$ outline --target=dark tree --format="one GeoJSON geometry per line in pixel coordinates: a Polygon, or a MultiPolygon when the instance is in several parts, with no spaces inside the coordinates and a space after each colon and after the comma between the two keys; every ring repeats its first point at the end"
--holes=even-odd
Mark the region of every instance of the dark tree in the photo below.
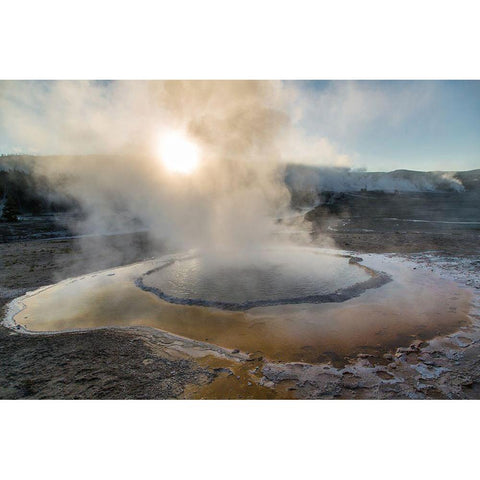
{"type": "Polygon", "coordinates": [[[12,195],[7,195],[5,204],[4,205],[1,218],[0,217],[1,221],[8,222],[18,222],[18,216],[19,212],[17,204],[12,195]]]}

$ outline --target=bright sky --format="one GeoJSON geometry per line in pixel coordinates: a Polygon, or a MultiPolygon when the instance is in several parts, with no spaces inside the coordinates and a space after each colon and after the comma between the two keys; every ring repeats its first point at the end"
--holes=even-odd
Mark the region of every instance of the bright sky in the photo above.
{"type": "Polygon", "coordinates": [[[341,152],[347,154],[356,168],[366,168],[371,171],[386,171],[398,169],[427,170],[467,170],[480,168],[480,81],[310,81],[298,83],[308,102],[301,122],[310,134],[326,136],[341,152]]]}
{"type": "MultiPolygon", "coordinates": [[[[283,86],[294,91],[289,104],[291,117],[296,125],[306,133],[302,138],[313,147],[311,158],[325,156],[328,149],[331,156],[345,158],[352,168],[364,168],[371,171],[389,171],[397,169],[430,170],[466,170],[480,168],[480,81],[284,81],[283,86]]],[[[46,113],[46,82],[32,82],[18,87],[15,99],[11,89],[4,89],[4,98],[0,97],[0,153],[64,153],[60,149],[62,130],[70,125],[62,116],[63,109],[75,108],[80,112],[94,106],[96,119],[110,108],[108,103],[109,91],[114,82],[97,82],[95,88],[102,93],[93,101],[89,92],[79,89],[81,95],[68,93],[67,85],[59,87],[67,100],[61,99],[46,113]],[[24,131],[26,138],[39,139],[41,127],[49,132],[43,142],[49,141],[48,152],[19,139],[24,131]],[[12,125],[21,135],[14,138],[9,129],[12,125]],[[33,121],[26,123],[22,115],[26,111],[33,121]]],[[[111,110],[113,118],[119,117],[116,108],[135,104],[136,100],[129,97],[130,104],[125,104],[123,97],[111,110]]],[[[86,124],[90,123],[92,115],[85,114],[86,124]]]]}

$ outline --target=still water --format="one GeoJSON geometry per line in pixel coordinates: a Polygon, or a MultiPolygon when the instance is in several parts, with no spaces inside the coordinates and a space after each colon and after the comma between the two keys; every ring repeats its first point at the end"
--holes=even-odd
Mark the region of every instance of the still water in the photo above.
{"type": "Polygon", "coordinates": [[[324,295],[370,280],[371,275],[368,271],[354,263],[350,264],[348,258],[337,255],[326,255],[307,249],[291,248],[273,249],[264,249],[238,258],[235,254],[218,256],[198,256],[174,261],[154,270],[143,276],[142,285],[159,294],[160,297],[177,303],[181,300],[190,300],[191,305],[204,301],[220,307],[229,305],[231,309],[256,306],[264,302],[285,304],[291,301],[307,300],[321,302],[324,295]]]}

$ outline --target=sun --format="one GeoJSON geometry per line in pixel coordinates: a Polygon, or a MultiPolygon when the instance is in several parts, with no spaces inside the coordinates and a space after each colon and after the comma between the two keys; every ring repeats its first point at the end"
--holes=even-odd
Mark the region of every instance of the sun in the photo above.
{"type": "Polygon", "coordinates": [[[176,132],[170,132],[161,136],[159,146],[159,150],[160,158],[166,168],[173,172],[185,174],[190,174],[195,170],[199,162],[199,154],[198,147],[186,137],[180,133],[176,132]]]}

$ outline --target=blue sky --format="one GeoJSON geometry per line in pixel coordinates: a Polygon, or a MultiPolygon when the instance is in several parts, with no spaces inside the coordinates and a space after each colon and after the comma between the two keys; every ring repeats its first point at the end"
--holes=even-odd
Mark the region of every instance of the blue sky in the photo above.
{"type": "MultiPolygon", "coordinates": [[[[388,171],[398,169],[427,170],[466,170],[480,168],[480,81],[284,81],[283,86],[292,93],[286,107],[294,124],[302,133],[298,145],[311,147],[307,156],[313,164],[335,164],[335,159],[340,157],[347,166],[375,171],[388,171]]],[[[64,149],[76,143],[84,148],[94,129],[90,122],[91,118],[101,119],[98,135],[108,149],[117,140],[110,135],[112,121],[119,130],[117,137],[135,132],[137,119],[151,113],[142,95],[137,92],[142,86],[134,86],[112,98],[119,82],[94,82],[88,86],[73,82],[59,82],[58,88],[52,93],[53,82],[13,82],[4,88],[0,81],[0,153],[65,153],[64,149]],[[129,118],[131,124],[125,130],[121,115],[129,118]]]]}
{"type": "Polygon", "coordinates": [[[307,81],[298,83],[309,105],[301,123],[310,134],[326,136],[338,149],[350,157],[354,167],[375,170],[409,169],[422,170],[464,170],[480,168],[480,81],[307,81]]]}

